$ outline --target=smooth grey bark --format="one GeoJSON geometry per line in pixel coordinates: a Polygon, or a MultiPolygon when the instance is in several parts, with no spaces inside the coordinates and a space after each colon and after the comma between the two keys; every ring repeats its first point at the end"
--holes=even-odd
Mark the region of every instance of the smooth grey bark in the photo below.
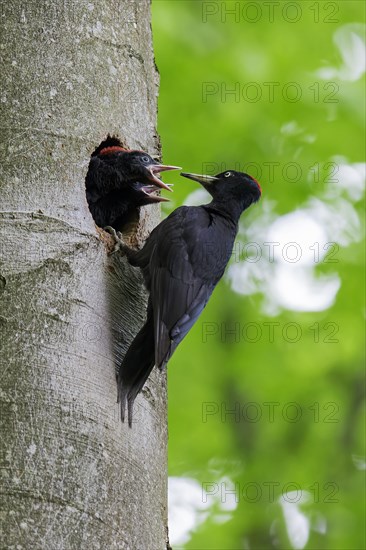
{"type": "MultiPolygon", "coordinates": [[[[159,145],[155,130],[158,81],[152,50],[149,1],[66,0],[62,2],[30,0],[23,2],[18,1],[2,3],[1,34],[1,176],[0,180],[1,420],[2,471],[1,488],[3,537],[1,547],[12,549],[130,549],[159,550],[166,547],[166,392],[164,375],[154,372],[135,405],[135,421],[131,430],[120,422],[116,394],[115,366],[144,319],[146,297],[139,272],[128,266],[124,258],[108,257],[104,237],[97,231],[87,207],[84,184],[89,155],[108,132],[118,134],[128,146],[158,153],[159,145]]],[[[141,241],[160,218],[157,206],[144,210],[136,238],[141,241]]]]}

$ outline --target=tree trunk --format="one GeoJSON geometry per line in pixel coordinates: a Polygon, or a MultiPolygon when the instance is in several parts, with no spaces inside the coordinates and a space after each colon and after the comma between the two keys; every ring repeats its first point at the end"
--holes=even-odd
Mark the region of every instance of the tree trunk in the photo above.
{"type": "MultiPolygon", "coordinates": [[[[136,549],[157,550],[166,548],[166,429],[165,378],[155,371],[135,405],[135,421],[131,430],[120,421],[116,395],[115,367],[144,320],[146,297],[140,274],[122,258],[108,257],[104,240],[96,229],[87,207],[84,185],[89,155],[108,133],[119,135],[127,146],[157,153],[159,146],[155,129],[158,80],[152,50],[149,1],[78,1],[16,1],[2,4],[1,175],[0,237],[1,245],[0,284],[1,310],[1,409],[3,532],[3,547],[21,549],[136,549]]],[[[142,240],[160,218],[157,206],[143,211],[137,238],[142,240]]]]}

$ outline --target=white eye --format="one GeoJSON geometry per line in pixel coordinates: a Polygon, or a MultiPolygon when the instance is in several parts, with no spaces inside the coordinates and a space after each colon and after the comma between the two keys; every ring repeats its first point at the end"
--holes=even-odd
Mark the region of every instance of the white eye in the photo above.
{"type": "Polygon", "coordinates": [[[143,158],[142,156],[142,162],[147,163],[151,162],[150,161],[150,158],[148,156],[144,156],[143,158]]]}
{"type": "Polygon", "coordinates": [[[231,172],[229,171],[230,172],[226,172],[224,175],[224,177],[230,177],[231,176],[231,172]]]}

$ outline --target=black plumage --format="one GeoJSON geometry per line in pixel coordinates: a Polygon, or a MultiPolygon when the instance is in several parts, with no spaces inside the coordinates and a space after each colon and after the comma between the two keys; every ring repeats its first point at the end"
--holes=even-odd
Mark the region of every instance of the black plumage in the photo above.
{"type": "Polygon", "coordinates": [[[142,151],[131,151],[123,148],[118,138],[108,136],[92,154],[86,178],[86,195],[90,211],[96,224],[101,227],[110,226],[117,230],[121,230],[125,224],[129,222],[133,213],[142,206],[168,200],[153,193],[161,188],[170,190],[168,185],[164,184],[155,174],[167,170],[178,169],[179,167],[161,165],[149,155],[142,151]]]}
{"type": "Polygon", "coordinates": [[[134,251],[122,245],[131,264],[142,269],[146,286],[150,293],[146,322],[131,344],[120,367],[118,375],[118,399],[121,405],[121,417],[124,421],[126,400],[128,404],[128,418],[131,426],[133,402],[146,381],[154,365],[161,368],[166,364],[179,344],[198,318],[208,301],[216,285],[222,276],[231,255],[241,213],[253,203],[259,200],[261,193],[259,184],[247,174],[230,170],[214,177],[183,173],[183,176],[199,182],[209,191],[213,198],[210,204],[199,206],[182,206],[174,211],[152,231],[143,248],[139,251],[134,251]]]}

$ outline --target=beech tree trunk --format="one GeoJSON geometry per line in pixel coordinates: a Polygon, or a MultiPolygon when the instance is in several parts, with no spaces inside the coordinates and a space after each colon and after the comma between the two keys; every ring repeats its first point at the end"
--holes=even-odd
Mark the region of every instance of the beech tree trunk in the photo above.
{"type": "MultiPolygon", "coordinates": [[[[164,376],[155,371],[136,402],[133,429],[120,422],[115,374],[115,368],[145,318],[146,297],[140,274],[117,255],[109,256],[102,232],[97,231],[86,204],[84,181],[91,151],[110,133],[118,135],[127,146],[159,154],[156,124],[158,78],[153,58],[149,0],[110,0],[18,1],[2,3],[1,34],[1,120],[0,228],[1,370],[2,513],[3,539],[1,547],[12,549],[104,549],[159,550],[167,547],[166,486],[166,392],[164,376]]],[[[158,206],[143,210],[135,241],[142,240],[159,220],[158,206]]]]}

